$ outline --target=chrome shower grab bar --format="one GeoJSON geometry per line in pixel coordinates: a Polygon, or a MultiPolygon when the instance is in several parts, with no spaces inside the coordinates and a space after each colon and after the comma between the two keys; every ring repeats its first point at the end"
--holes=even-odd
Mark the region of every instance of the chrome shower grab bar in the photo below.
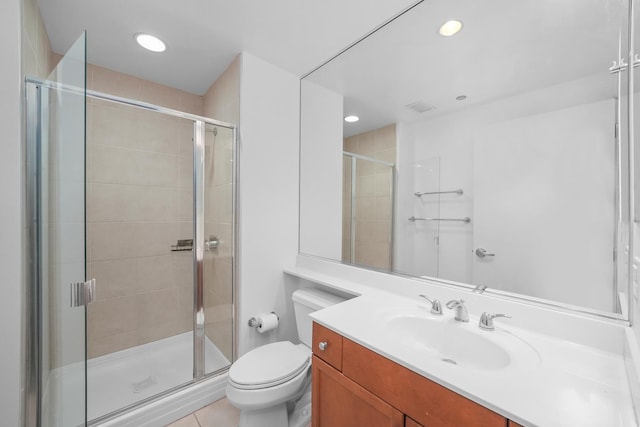
{"type": "Polygon", "coordinates": [[[408,220],[413,222],[418,221],[455,221],[469,223],[471,222],[471,218],[467,217],[461,218],[418,218],[413,216],[409,218],[408,219],[408,220]]]}
{"type": "Polygon", "coordinates": [[[182,240],[178,240],[176,245],[171,245],[171,251],[173,252],[186,251],[192,251],[193,247],[193,239],[180,239],[182,240]]]}
{"type": "MultiPolygon", "coordinates": [[[[629,64],[625,63],[624,58],[620,58],[620,62],[613,61],[613,65],[609,68],[609,72],[610,74],[614,74],[619,73],[628,69],[628,65],[629,64]]],[[[632,66],[634,68],[640,66],[640,54],[635,54],[632,66]]]]}
{"type": "Polygon", "coordinates": [[[448,191],[427,192],[416,192],[413,194],[417,197],[420,197],[426,195],[432,195],[449,194],[453,194],[462,195],[464,190],[460,189],[456,189],[458,190],[448,191]]]}

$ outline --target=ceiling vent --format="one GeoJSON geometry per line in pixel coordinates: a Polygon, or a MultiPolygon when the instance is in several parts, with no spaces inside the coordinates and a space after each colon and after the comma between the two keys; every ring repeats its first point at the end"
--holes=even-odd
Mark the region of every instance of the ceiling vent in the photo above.
{"type": "Polygon", "coordinates": [[[404,106],[407,108],[418,113],[424,113],[431,110],[433,110],[437,107],[430,105],[422,101],[417,101],[404,106]]]}

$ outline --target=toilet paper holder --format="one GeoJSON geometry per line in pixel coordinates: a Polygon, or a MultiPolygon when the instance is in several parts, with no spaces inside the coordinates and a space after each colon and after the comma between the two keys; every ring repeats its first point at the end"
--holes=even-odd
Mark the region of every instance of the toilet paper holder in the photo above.
{"type": "MultiPolygon", "coordinates": [[[[261,319],[257,317],[251,317],[248,322],[248,326],[252,327],[257,329],[260,325],[261,319]]],[[[273,311],[272,310],[271,314],[275,314],[279,321],[279,316],[273,311]]]]}

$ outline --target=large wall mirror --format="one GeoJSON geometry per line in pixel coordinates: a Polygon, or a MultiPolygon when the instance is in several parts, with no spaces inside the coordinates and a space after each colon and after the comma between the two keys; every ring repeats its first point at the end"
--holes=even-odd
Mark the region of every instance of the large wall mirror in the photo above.
{"type": "Polygon", "coordinates": [[[427,0],[417,4],[301,80],[301,139],[300,252],[372,269],[441,281],[455,286],[486,287],[486,291],[626,319],[628,287],[629,195],[633,189],[629,161],[629,6],[626,0],[427,0]],[[359,121],[345,122],[347,116],[359,116],[359,121]]]}

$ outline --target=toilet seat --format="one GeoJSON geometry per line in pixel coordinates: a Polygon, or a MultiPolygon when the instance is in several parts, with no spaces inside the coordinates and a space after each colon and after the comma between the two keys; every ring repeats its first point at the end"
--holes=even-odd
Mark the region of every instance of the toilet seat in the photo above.
{"type": "Polygon", "coordinates": [[[295,345],[288,341],[282,341],[265,345],[250,351],[238,359],[231,367],[229,371],[229,381],[235,388],[246,390],[254,390],[272,387],[282,384],[296,377],[310,366],[310,351],[305,345],[295,345]]]}

